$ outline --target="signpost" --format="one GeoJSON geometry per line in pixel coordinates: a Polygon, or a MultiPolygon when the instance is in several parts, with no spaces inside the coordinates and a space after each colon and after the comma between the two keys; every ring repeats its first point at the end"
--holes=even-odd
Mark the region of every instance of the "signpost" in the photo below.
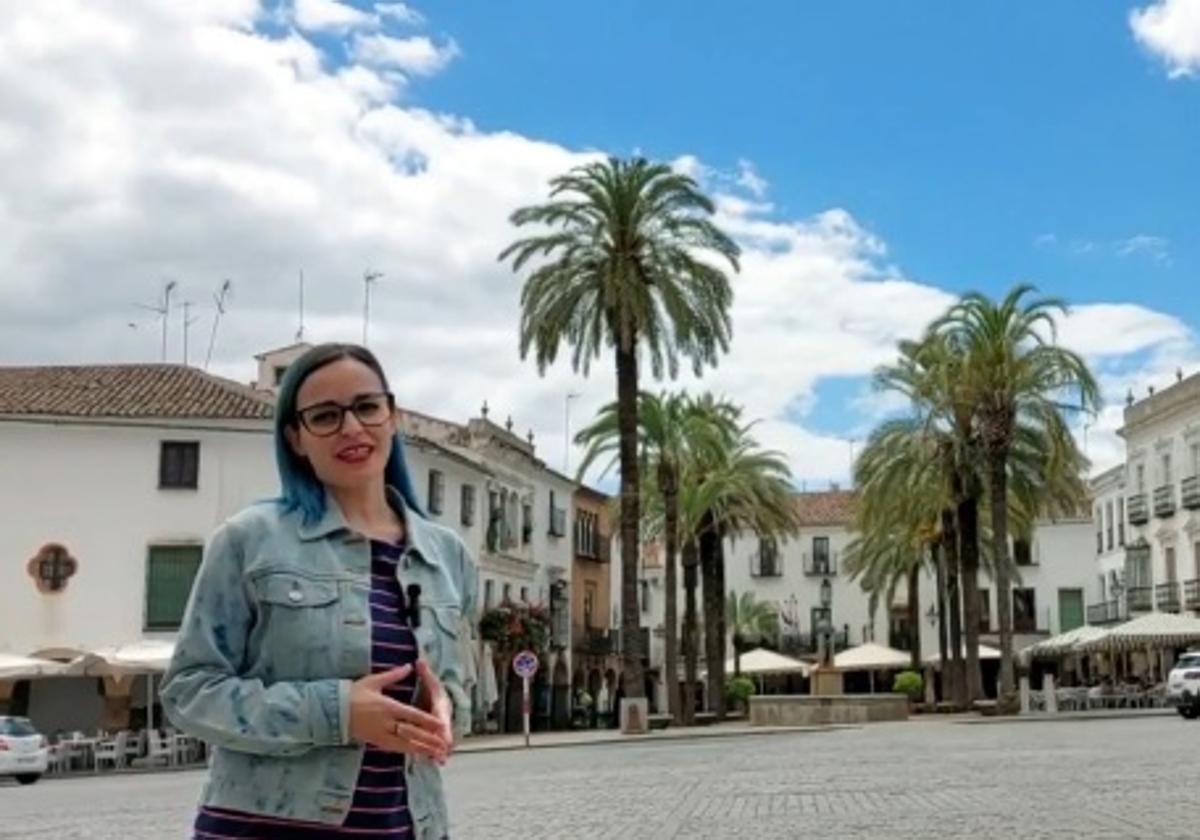
{"type": "Polygon", "coordinates": [[[528,650],[523,650],[514,655],[512,665],[515,674],[523,680],[523,702],[522,706],[523,726],[526,747],[530,747],[531,680],[538,670],[539,663],[537,655],[533,652],[528,650]]]}

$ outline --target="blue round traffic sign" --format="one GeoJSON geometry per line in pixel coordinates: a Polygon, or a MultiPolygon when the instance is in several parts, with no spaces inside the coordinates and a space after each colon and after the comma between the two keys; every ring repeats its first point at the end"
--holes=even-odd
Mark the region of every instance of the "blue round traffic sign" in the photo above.
{"type": "Polygon", "coordinates": [[[533,652],[528,650],[523,650],[514,655],[513,662],[513,669],[517,676],[523,679],[531,679],[536,673],[538,669],[539,663],[537,655],[533,652]]]}

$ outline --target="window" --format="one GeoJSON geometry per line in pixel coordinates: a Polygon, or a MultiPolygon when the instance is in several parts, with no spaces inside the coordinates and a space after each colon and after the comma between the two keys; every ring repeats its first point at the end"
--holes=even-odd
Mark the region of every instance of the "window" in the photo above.
{"type": "Polygon", "coordinates": [[[1162,485],[1169,485],[1173,483],[1172,466],[1171,453],[1164,453],[1162,456],[1162,485]]]}
{"type": "Polygon", "coordinates": [[[534,526],[533,515],[533,507],[531,502],[526,501],[522,505],[522,519],[523,523],[522,532],[522,544],[528,544],[532,542],[532,538],[534,526]]]}
{"type": "MultiPolygon", "coordinates": [[[[1027,540],[1017,539],[1013,543],[1013,551],[1014,561],[1017,566],[1033,566],[1033,561],[1031,545],[1027,540]]],[[[1111,549],[1111,540],[1109,546],[1111,549]]]]}
{"type": "Polygon", "coordinates": [[[599,540],[598,535],[598,516],[592,511],[578,511],[575,525],[575,553],[581,556],[592,558],[598,557],[599,540]]]}
{"type": "Polygon", "coordinates": [[[162,441],[160,451],[160,467],[159,488],[188,489],[198,488],[199,442],[191,441],[162,441]]]}
{"type": "Polygon", "coordinates": [[[460,517],[462,525],[468,527],[473,526],[475,521],[475,502],[476,498],[475,487],[472,485],[463,483],[461,490],[461,504],[460,517]]]}
{"type": "Polygon", "coordinates": [[[833,573],[832,562],[830,551],[830,539],[826,536],[817,536],[812,539],[812,574],[827,575],[833,573]]]}
{"type": "Polygon", "coordinates": [[[587,629],[592,629],[594,620],[598,590],[596,582],[592,581],[585,581],[583,609],[584,617],[584,627],[587,629]]]}
{"type": "Polygon", "coordinates": [[[982,587],[979,591],[979,603],[980,607],[979,614],[980,618],[979,625],[979,632],[984,633],[991,633],[991,620],[990,591],[982,587]]]}
{"type": "Polygon", "coordinates": [[[1106,537],[1107,549],[1111,551],[1114,547],[1114,509],[1113,502],[1109,501],[1106,505],[1106,537]]]}
{"type": "Polygon", "coordinates": [[[1118,545],[1124,547],[1126,543],[1125,536],[1125,522],[1126,518],[1125,507],[1125,500],[1123,496],[1117,501],[1117,513],[1118,545]]]}
{"type": "Polygon", "coordinates": [[[511,602],[511,584],[505,583],[503,587],[503,602],[507,603],[511,602]]]}
{"type": "Polygon", "coordinates": [[[200,545],[174,545],[170,546],[151,546],[148,553],[145,618],[145,629],[153,631],[165,631],[176,630],[180,627],[193,582],[200,565],[203,551],[200,545]]]}
{"type": "Polygon", "coordinates": [[[1193,548],[1194,569],[1195,579],[1200,580],[1200,541],[1195,541],[1193,548]]]}
{"type": "Polygon", "coordinates": [[[554,491],[550,491],[549,498],[549,525],[548,532],[550,536],[561,537],[566,535],[566,510],[558,508],[555,503],[555,495],[554,491]]]}
{"type": "Polygon", "coordinates": [[[1095,510],[1096,528],[1096,549],[1098,555],[1104,552],[1104,508],[1098,504],[1095,510]]]}
{"type": "Polygon", "coordinates": [[[277,387],[281,385],[288,366],[284,365],[276,365],[273,371],[274,383],[277,387]]]}
{"type": "Polygon", "coordinates": [[[444,506],[444,475],[441,471],[434,469],[429,469],[427,507],[430,514],[439,515],[443,512],[444,506]]]}
{"type": "Polygon", "coordinates": [[[642,578],[639,582],[641,611],[644,613],[649,613],[651,608],[650,591],[650,586],[649,581],[642,578]]]}
{"type": "Polygon", "coordinates": [[[521,603],[526,604],[529,602],[528,595],[528,589],[525,585],[520,588],[520,599],[521,603]]]}
{"type": "Polygon", "coordinates": [[[1191,446],[1191,472],[1193,476],[1200,475],[1200,443],[1193,443],[1191,446]]]}
{"type": "Polygon", "coordinates": [[[494,600],[494,581],[489,579],[485,580],[484,589],[484,608],[489,609],[493,606],[494,600]]]}
{"type": "Polygon", "coordinates": [[[1177,574],[1176,551],[1174,546],[1168,546],[1164,549],[1165,563],[1166,581],[1174,584],[1177,580],[1177,574]]]}
{"type": "Polygon", "coordinates": [[[1143,464],[1138,464],[1136,467],[1136,487],[1138,492],[1144,492],[1145,488],[1145,468],[1143,464]]]}
{"type": "Polygon", "coordinates": [[[773,537],[760,537],[756,554],[752,559],[752,566],[751,571],[753,576],[762,577],[780,577],[782,573],[777,542],[773,537]]]}
{"type": "Polygon", "coordinates": [[[1036,614],[1036,594],[1034,589],[1028,588],[1015,588],[1013,592],[1013,631],[1021,633],[1032,633],[1037,632],[1036,614]]]}

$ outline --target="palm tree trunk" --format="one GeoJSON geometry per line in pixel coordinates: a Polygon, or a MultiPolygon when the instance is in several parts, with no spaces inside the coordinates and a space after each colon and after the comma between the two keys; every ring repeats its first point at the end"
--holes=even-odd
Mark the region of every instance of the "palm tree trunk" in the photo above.
{"type": "Polygon", "coordinates": [[[968,705],[984,697],[979,657],[980,613],[981,606],[978,583],[979,565],[978,518],[978,502],[976,498],[966,498],[958,503],[958,513],[960,556],[962,575],[963,618],[965,625],[966,655],[966,699],[968,705]]]}
{"type": "Polygon", "coordinates": [[[685,599],[682,641],[682,651],[684,659],[684,683],[682,695],[684,724],[690,725],[695,723],[695,689],[697,678],[697,614],[696,591],[698,583],[698,571],[699,559],[694,541],[689,539],[683,546],[682,559],[684,574],[685,599]]]}
{"type": "Polygon", "coordinates": [[[946,609],[949,614],[949,645],[951,649],[949,661],[944,655],[942,660],[944,678],[949,668],[949,695],[955,704],[962,708],[967,705],[964,659],[964,650],[960,585],[961,581],[957,523],[954,511],[947,508],[942,511],[943,553],[946,572],[946,584],[945,597],[946,609]]]}
{"type": "Polygon", "coordinates": [[[664,611],[665,637],[665,671],[664,678],[667,690],[668,712],[676,723],[681,722],[678,657],[677,576],[678,532],[678,490],[673,473],[668,467],[666,475],[660,475],[660,487],[663,491],[665,511],[665,607],[664,611]]]}
{"type": "Polygon", "coordinates": [[[642,650],[640,631],[640,606],[638,594],[638,562],[641,545],[639,529],[640,515],[637,413],[638,368],[633,336],[623,336],[616,350],[620,479],[621,581],[621,651],[625,698],[643,698],[645,693],[643,661],[646,652],[642,650]]]}
{"type": "Polygon", "coordinates": [[[700,533],[700,568],[703,586],[704,639],[707,677],[706,681],[707,707],[721,717],[724,709],[724,626],[723,615],[725,606],[723,589],[717,573],[719,540],[710,516],[706,514],[700,533]]]}
{"type": "Polygon", "coordinates": [[[908,617],[911,641],[910,659],[912,669],[918,673],[922,672],[920,612],[919,593],[920,572],[921,568],[919,564],[914,564],[907,574],[908,597],[908,617]]]}
{"type": "Polygon", "coordinates": [[[1007,449],[1000,448],[989,454],[991,524],[992,528],[999,635],[1001,655],[999,697],[1002,705],[1011,705],[1016,691],[1014,667],[1012,593],[1008,544],[1007,479],[1007,449]]]}

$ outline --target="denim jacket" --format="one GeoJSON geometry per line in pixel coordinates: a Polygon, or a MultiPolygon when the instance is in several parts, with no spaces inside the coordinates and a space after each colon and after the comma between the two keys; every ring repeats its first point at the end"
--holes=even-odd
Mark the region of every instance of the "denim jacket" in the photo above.
{"type": "MultiPolygon", "coordinates": [[[[202,805],[292,819],[340,825],[349,811],[365,748],[348,733],[351,681],[370,673],[370,541],[349,529],[336,503],[328,497],[324,518],[310,525],[273,503],[251,506],[232,517],[213,534],[196,578],[161,695],[164,712],[179,728],[214,745],[209,778],[202,795],[202,805]]],[[[469,692],[471,679],[470,622],[476,596],[476,568],[456,533],[405,511],[401,495],[389,489],[389,502],[405,518],[408,547],[397,569],[402,583],[421,585],[420,620],[415,630],[420,652],[441,679],[453,703],[456,735],[465,732],[470,722],[469,692]]],[[[409,805],[417,840],[442,840],[449,830],[439,768],[427,760],[410,756],[406,763],[409,805]]]]}

